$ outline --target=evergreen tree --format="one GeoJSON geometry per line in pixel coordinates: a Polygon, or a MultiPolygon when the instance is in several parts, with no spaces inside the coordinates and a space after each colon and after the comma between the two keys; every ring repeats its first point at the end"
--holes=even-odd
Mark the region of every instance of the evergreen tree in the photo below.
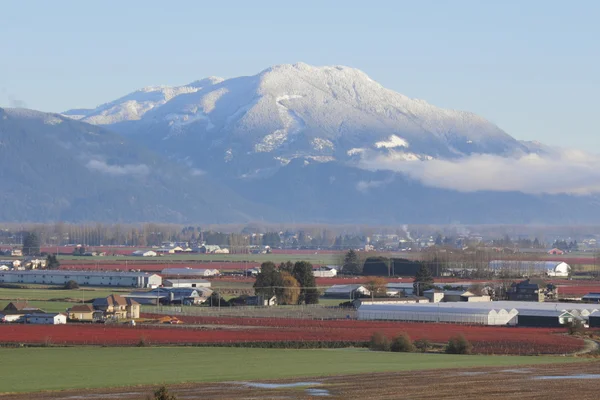
{"type": "Polygon", "coordinates": [[[276,268],[275,264],[269,261],[261,264],[261,272],[257,276],[254,284],[255,294],[264,298],[269,299],[281,292],[281,289],[283,285],[281,274],[276,268]]]}
{"type": "Polygon", "coordinates": [[[28,256],[35,256],[40,254],[40,240],[36,233],[32,232],[25,232],[23,239],[23,255],[28,256]]]}
{"type": "Polygon", "coordinates": [[[414,283],[413,282],[414,293],[418,296],[422,296],[424,291],[434,288],[434,281],[430,270],[428,266],[423,262],[420,267],[415,276],[414,283]]]}
{"type": "Polygon", "coordinates": [[[60,267],[60,263],[57,258],[57,256],[53,254],[49,254],[47,257],[46,262],[46,268],[49,269],[57,269],[60,267]]]}
{"type": "Polygon", "coordinates": [[[294,264],[290,261],[286,261],[288,262],[282,262],[279,266],[279,271],[282,272],[288,272],[288,273],[293,275],[294,264]]]}
{"type": "Polygon", "coordinates": [[[346,254],[344,258],[343,263],[342,270],[344,274],[360,275],[362,272],[362,267],[358,255],[355,251],[351,249],[346,254]]]}
{"type": "Polygon", "coordinates": [[[314,277],[312,264],[305,261],[299,261],[294,264],[292,276],[297,280],[301,287],[300,295],[298,300],[298,304],[318,304],[319,300],[319,293],[316,287],[316,282],[314,277]]]}

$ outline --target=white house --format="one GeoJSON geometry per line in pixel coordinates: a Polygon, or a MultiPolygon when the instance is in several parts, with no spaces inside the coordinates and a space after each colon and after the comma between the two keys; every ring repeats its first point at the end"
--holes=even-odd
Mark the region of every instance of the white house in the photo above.
{"type": "Polygon", "coordinates": [[[50,324],[54,325],[61,324],[67,324],[67,315],[60,313],[46,313],[44,314],[31,314],[25,316],[25,323],[32,324],[50,324]]]}

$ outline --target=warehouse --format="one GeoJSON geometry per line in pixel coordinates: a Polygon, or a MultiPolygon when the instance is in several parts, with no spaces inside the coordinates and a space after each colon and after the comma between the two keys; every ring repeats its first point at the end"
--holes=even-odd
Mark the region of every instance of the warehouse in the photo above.
{"type": "Polygon", "coordinates": [[[573,314],[565,310],[531,310],[526,309],[520,310],[517,318],[519,326],[530,327],[560,327],[573,322],[573,321],[578,320],[584,323],[584,319],[573,314]]]}
{"type": "Polygon", "coordinates": [[[0,271],[0,283],[22,283],[35,284],[64,285],[70,281],[74,281],[81,286],[115,286],[145,288],[153,288],[162,285],[162,279],[159,275],[137,272],[88,271],[46,270],[29,270],[27,271],[0,271]]]}
{"type": "Polygon", "coordinates": [[[197,269],[187,267],[183,268],[167,268],[162,270],[161,273],[164,276],[183,276],[181,277],[190,276],[198,276],[207,277],[219,275],[221,273],[216,269],[197,269]]]}
{"type": "Polygon", "coordinates": [[[183,288],[209,287],[211,287],[211,282],[207,280],[201,279],[167,279],[163,281],[164,287],[183,288]]]}
{"type": "Polygon", "coordinates": [[[468,303],[431,303],[427,304],[362,304],[358,310],[358,319],[363,320],[392,320],[422,322],[433,322],[454,323],[488,325],[516,325],[518,312],[514,309],[473,307],[468,303]],[[465,304],[465,306],[456,307],[448,306],[452,304],[465,304]]]}
{"type": "Polygon", "coordinates": [[[545,275],[551,277],[569,277],[572,268],[567,263],[560,261],[538,261],[516,260],[494,260],[489,262],[489,268],[497,272],[498,273],[502,271],[521,276],[534,276],[545,275]]]}
{"type": "Polygon", "coordinates": [[[594,323],[600,324],[600,316],[597,306],[588,304],[568,303],[540,303],[509,301],[500,301],[496,302],[477,302],[473,303],[465,302],[418,304],[362,304],[358,310],[358,319],[371,320],[395,320],[421,322],[438,322],[495,325],[515,325],[521,323],[531,326],[564,326],[565,321],[576,319],[583,321],[589,321],[590,327],[594,323]],[[523,321],[518,318],[522,311],[525,317],[523,321]]]}

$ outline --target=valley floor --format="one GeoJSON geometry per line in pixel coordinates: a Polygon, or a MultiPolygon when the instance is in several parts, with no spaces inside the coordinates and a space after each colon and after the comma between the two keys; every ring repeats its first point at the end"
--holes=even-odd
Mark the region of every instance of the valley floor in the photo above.
{"type": "MultiPolygon", "coordinates": [[[[300,395],[308,388],[325,389],[332,395],[347,398],[371,392],[381,398],[410,389],[412,398],[431,393],[426,386],[443,394],[472,387],[473,393],[491,393],[487,383],[518,379],[517,385],[543,387],[543,382],[538,382],[532,377],[559,374],[600,373],[600,363],[573,357],[525,356],[470,356],[430,354],[373,352],[361,349],[327,350],[288,350],[232,348],[161,347],[137,348],[72,347],[68,348],[17,348],[0,350],[0,374],[4,377],[0,382],[1,399],[49,398],[54,399],[143,398],[157,386],[163,384],[176,391],[186,391],[185,398],[243,398],[258,390],[258,398],[263,397],[263,389],[251,388],[238,382],[285,380],[295,382],[314,382],[314,385],[284,389],[300,395]],[[460,372],[465,368],[477,368],[467,373],[460,372]],[[526,368],[510,373],[505,369],[526,368]],[[113,391],[103,388],[121,387],[113,391]]],[[[600,390],[600,378],[584,381],[592,386],[600,390]]],[[[272,389],[264,393],[281,395],[280,389],[272,389]]],[[[580,381],[570,380],[568,384],[578,386],[580,381]]]]}
{"type": "MultiPolygon", "coordinates": [[[[220,400],[255,399],[303,399],[324,396],[333,399],[363,399],[367,397],[371,400],[398,399],[427,399],[436,398],[465,400],[495,397],[529,399],[568,399],[587,400],[597,399],[600,388],[600,362],[585,362],[521,366],[517,363],[512,367],[493,367],[438,369],[362,374],[260,382],[234,381],[215,383],[192,383],[172,385],[168,387],[169,392],[181,399],[216,399],[220,400]]],[[[2,396],[2,400],[43,400],[144,399],[157,389],[158,385],[132,386],[112,389],[78,390],[17,394],[2,396]]],[[[463,363],[457,362],[457,367],[463,363]]]]}

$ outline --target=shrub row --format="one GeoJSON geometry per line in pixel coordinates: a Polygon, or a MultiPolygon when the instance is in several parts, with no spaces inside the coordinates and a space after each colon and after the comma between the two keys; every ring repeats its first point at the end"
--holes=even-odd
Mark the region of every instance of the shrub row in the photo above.
{"type": "MultiPolygon", "coordinates": [[[[408,352],[413,352],[417,350],[423,352],[428,351],[432,346],[430,342],[425,339],[420,339],[412,342],[407,333],[401,333],[391,340],[386,335],[381,332],[375,332],[372,336],[368,346],[370,350],[377,351],[408,352]]],[[[470,354],[473,348],[471,344],[463,335],[460,334],[450,338],[445,348],[445,352],[449,354],[470,354]]]]}

